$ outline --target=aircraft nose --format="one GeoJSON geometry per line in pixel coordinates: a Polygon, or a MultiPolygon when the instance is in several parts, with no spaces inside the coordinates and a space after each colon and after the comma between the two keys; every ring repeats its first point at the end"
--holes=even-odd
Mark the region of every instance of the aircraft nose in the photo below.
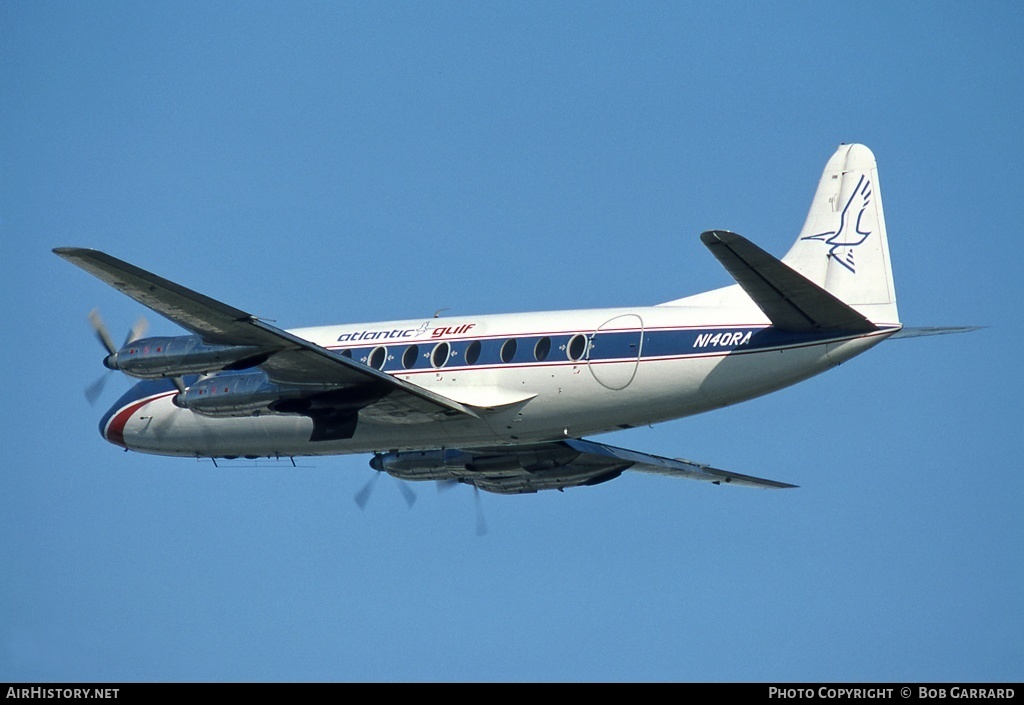
{"type": "Polygon", "coordinates": [[[111,437],[110,431],[111,421],[118,410],[118,405],[114,404],[99,420],[99,436],[105,441],[109,443],[113,443],[119,446],[123,444],[114,441],[111,437]]]}
{"type": "Polygon", "coordinates": [[[110,408],[100,419],[98,427],[99,432],[102,438],[110,443],[110,439],[107,434],[107,430],[111,419],[116,411],[115,405],[110,408]]]}
{"type": "Polygon", "coordinates": [[[103,415],[99,422],[99,431],[102,438],[108,442],[126,449],[123,434],[124,425],[132,410],[126,408],[125,398],[122,398],[108,409],[103,415]]]}

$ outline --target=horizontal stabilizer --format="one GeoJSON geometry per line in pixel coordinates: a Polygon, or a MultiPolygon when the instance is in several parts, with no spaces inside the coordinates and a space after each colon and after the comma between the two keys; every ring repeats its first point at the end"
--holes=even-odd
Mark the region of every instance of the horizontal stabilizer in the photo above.
{"type": "Polygon", "coordinates": [[[905,327],[896,333],[889,337],[889,339],[908,338],[961,333],[971,332],[985,328],[985,326],[948,326],[944,327],[905,327]]]}
{"type": "Polygon", "coordinates": [[[702,233],[701,240],[769,319],[777,329],[795,332],[839,331],[858,333],[874,331],[877,327],[864,316],[822,288],[740,235],[726,231],[715,230],[702,233]]]}

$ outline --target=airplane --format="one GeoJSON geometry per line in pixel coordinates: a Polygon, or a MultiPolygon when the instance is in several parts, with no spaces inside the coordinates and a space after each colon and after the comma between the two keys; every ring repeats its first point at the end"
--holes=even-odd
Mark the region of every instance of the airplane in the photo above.
{"type": "Polygon", "coordinates": [[[262,319],[104,253],[62,246],[53,252],[187,330],[190,335],[142,338],[136,329],[118,349],[97,316],[93,327],[108,353],[102,364],[140,380],[101,417],[100,432],[107,441],[126,450],[162,455],[217,459],[372,454],[371,468],[403,480],[457,481],[493,493],[516,494],[601,484],[630,471],[768,489],[791,488],[795,485],[718,469],[702,463],[625,449],[589,439],[594,435],[673,420],[749,400],[815,376],[891,338],[959,332],[973,328],[904,328],[899,319],[875,156],[865,145],[841,144],[826,164],[801,233],[781,260],[736,233],[710,229],[699,238],[736,281],[733,285],[651,306],[418,319],[282,330],[262,319]]]}

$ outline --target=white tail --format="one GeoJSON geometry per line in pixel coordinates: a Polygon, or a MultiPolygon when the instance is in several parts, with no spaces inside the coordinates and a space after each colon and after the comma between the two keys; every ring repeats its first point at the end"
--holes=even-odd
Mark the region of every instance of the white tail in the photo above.
{"type": "Polygon", "coordinates": [[[784,263],[861,313],[875,324],[895,324],[899,323],[876,160],[870,149],[860,144],[843,144],[834,154],[825,167],[800,236],[783,259],[784,263]]]}

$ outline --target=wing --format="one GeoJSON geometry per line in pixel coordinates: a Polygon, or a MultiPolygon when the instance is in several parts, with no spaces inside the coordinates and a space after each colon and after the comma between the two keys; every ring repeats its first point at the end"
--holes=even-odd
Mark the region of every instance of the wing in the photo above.
{"type": "Polygon", "coordinates": [[[685,460],[668,458],[581,439],[569,439],[547,443],[510,447],[393,452],[376,456],[371,462],[372,467],[404,480],[455,480],[474,485],[480,489],[501,494],[518,494],[550,489],[595,485],[617,478],[625,471],[630,470],[721,484],[728,484],[771,489],[794,488],[794,485],[722,470],[685,460]]]}
{"type": "Polygon", "coordinates": [[[339,389],[354,388],[375,390],[362,410],[364,417],[409,421],[463,414],[476,417],[476,412],[468,406],[384,373],[270,325],[246,312],[218,301],[99,251],[79,248],[56,248],[55,253],[144,305],[200,337],[208,344],[260,346],[269,353],[268,360],[260,365],[274,383],[315,384],[339,389]]]}
{"type": "Polygon", "coordinates": [[[580,439],[563,442],[589,456],[607,458],[611,462],[617,461],[631,463],[627,469],[654,474],[711,482],[715,484],[734,484],[751,487],[780,489],[797,487],[790,484],[727,471],[682,459],[672,459],[580,439]]]}

